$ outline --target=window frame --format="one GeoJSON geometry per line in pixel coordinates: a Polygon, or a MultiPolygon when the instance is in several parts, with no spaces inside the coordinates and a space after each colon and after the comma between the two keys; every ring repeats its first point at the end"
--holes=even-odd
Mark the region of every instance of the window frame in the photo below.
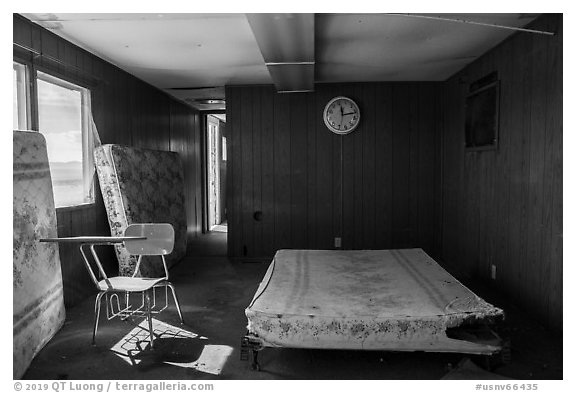
{"type": "MultiPolygon", "coordinates": [[[[19,59],[13,59],[13,66],[15,69],[16,64],[22,67],[24,71],[23,74],[23,94],[24,108],[19,108],[19,113],[22,109],[24,112],[24,127],[21,127],[20,122],[20,115],[19,117],[18,126],[17,130],[25,130],[30,129],[32,124],[31,117],[31,99],[32,95],[30,91],[30,65],[26,62],[19,59]]],[[[20,103],[19,96],[17,98],[18,103],[20,103]]]]}
{"type": "Polygon", "coordinates": [[[97,202],[95,179],[95,175],[93,170],[94,160],[90,146],[93,146],[94,140],[91,130],[91,124],[88,114],[92,108],[88,108],[85,101],[87,98],[91,104],[92,91],[94,86],[79,78],[72,77],[65,73],[60,72],[53,67],[47,67],[37,63],[33,60],[27,59],[14,54],[12,61],[25,66],[27,82],[26,95],[27,93],[27,120],[28,130],[39,132],[39,99],[37,82],[39,78],[39,72],[46,76],[46,81],[52,83],[49,79],[54,78],[57,85],[59,80],[64,84],[66,88],[79,88],[84,90],[86,94],[81,94],[82,100],[81,104],[82,128],[82,150],[83,180],[84,184],[90,177],[90,190],[84,190],[85,194],[89,197],[89,201],[67,206],[63,206],[55,207],[57,211],[64,211],[79,210],[93,207],[97,202]]]}

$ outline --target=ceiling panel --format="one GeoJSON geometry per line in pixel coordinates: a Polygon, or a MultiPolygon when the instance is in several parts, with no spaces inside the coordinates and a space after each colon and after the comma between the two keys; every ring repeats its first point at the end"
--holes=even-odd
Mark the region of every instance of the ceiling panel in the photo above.
{"type": "MultiPolygon", "coordinates": [[[[189,87],[211,87],[229,84],[268,84],[272,82],[257,44],[244,14],[22,14],[27,17],[63,37],[125,70],[139,78],[161,89],[189,87]]],[[[183,97],[184,93],[180,92],[177,98],[198,98],[201,92],[197,90],[188,97],[183,97]]],[[[208,106],[198,106],[189,100],[187,102],[199,109],[204,109],[208,106]]],[[[205,89],[204,99],[213,92],[209,89],[205,89]]]]}
{"type": "MultiPolygon", "coordinates": [[[[259,84],[272,84],[272,78],[245,14],[183,14],[23,14],[24,16],[151,84],[200,109],[211,108],[195,104],[197,98],[222,98],[224,85],[259,84]]],[[[314,45],[315,69],[314,76],[315,82],[396,81],[443,81],[509,36],[514,31],[470,24],[387,14],[315,14],[314,23],[315,40],[314,45]]],[[[421,14],[427,16],[457,19],[516,27],[524,26],[534,19],[538,14],[519,14],[421,14]]]]}
{"type": "MultiPolygon", "coordinates": [[[[379,14],[316,14],[316,82],[377,81],[440,81],[446,79],[510,35],[514,31],[490,27],[397,15],[379,14]]],[[[424,14],[422,15],[465,19],[488,23],[512,26],[523,26],[533,19],[535,15],[517,14],[424,14]]]]}

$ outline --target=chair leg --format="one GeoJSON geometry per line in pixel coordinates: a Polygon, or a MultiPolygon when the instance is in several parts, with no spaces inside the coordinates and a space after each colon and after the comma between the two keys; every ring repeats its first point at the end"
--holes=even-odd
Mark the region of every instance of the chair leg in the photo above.
{"type": "Polygon", "coordinates": [[[93,330],[92,345],[95,345],[95,338],[97,331],[100,314],[101,304],[101,300],[103,296],[106,293],[102,292],[99,292],[96,297],[94,308],[94,323],[93,330]]]}
{"type": "Polygon", "coordinates": [[[174,286],[172,284],[168,283],[167,286],[170,287],[178,313],[182,324],[184,324],[184,320],[182,315],[179,303],[175,290],[174,286]]]}
{"type": "Polygon", "coordinates": [[[149,290],[147,290],[145,295],[148,324],[150,337],[150,348],[154,350],[154,338],[152,322],[151,311],[151,302],[149,290]]]}

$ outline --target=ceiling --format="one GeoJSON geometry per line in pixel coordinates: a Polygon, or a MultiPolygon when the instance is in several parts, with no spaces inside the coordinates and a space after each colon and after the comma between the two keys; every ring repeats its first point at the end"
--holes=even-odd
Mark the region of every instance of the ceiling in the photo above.
{"type": "MultiPolygon", "coordinates": [[[[224,85],[269,84],[274,83],[246,14],[123,14],[23,13],[25,17],[200,110],[224,110],[224,104],[200,104],[196,99],[209,98],[224,99],[224,85]]],[[[395,14],[314,14],[314,83],[381,81],[443,81],[499,43],[515,31],[473,24],[395,14]]],[[[419,14],[423,16],[447,18],[514,27],[524,27],[539,14],[419,14]]],[[[285,45],[287,37],[278,34],[278,45],[285,45]]]]}

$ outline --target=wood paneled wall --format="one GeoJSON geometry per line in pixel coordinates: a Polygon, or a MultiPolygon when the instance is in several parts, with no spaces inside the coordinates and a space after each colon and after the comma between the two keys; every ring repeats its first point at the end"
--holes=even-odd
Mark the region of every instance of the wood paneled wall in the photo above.
{"type": "Polygon", "coordinates": [[[421,247],[433,255],[440,242],[434,227],[439,225],[439,174],[439,152],[442,84],[437,83],[360,83],[317,85],[314,93],[277,94],[272,86],[227,87],[228,188],[229,255],[233,257],[270,257],[280,248],[334,249],[334,237],[342,237],[342,249],[365,249],[421,247]],[[324,107],[331,98],[339,95],[349,96],[359,104],[362,116],[360,125],[353,133],[343,136],[334,135],[324,125],[322,117],[324,107]],[[254,218],[254,212],[263,212],[260,222],[254,218]]]}
{"type": "MultiPolygon", "coordinates": [[[[200,114],[191,108],[171,98],[166,94],[99,58],[18,15],[14,14],[13,23],[13,41],[76,67],[67,67],[45,58],[33,55],[28,52],[14,48],[15,58],[32,63],[36,66],[73,82],[90,87],[92,98],[92,113],[103,143],[115,143],[145,148],[174,151],[180,153],[184,164],[186,210],[189,238],[200,231],[201,192],[200,181],[200,114]]],[[[98,234],[110,234],[108,224],[99,188],[96,192],[96,203],[87,207],[57,210],[59,236],[98,234]]],[[[65,306],[72,306],[95,290],[81,261],[81,257],[75,246],[60,245],[60,254],[64,285],[65,306]]],[[[106,255],[107,266],[112,269],[117,268],[117,262],[111,250],[106,255]]]]}
{"type": "Polygon", "coordinates": [[[442,257],[445,262],[468,274],[490,281],[490,265],[496,265],[496,281],[492,282],[498,289],[505,292],[518,304],[555,328],[562,327],[562,33],[562,15],[545,15],[532,24],[533,28],[558,32],[554,37],[521,33],[516,34],[447,81],[446,86],[445,125],[442,137],[442,189],[443,201],[442,224],[442,257]],[[464,131],[465,101],[469,84],[493,71],[497,71],[500,79],[500,118],[499,145],[496,151],[464,152],[464,131]]]}

